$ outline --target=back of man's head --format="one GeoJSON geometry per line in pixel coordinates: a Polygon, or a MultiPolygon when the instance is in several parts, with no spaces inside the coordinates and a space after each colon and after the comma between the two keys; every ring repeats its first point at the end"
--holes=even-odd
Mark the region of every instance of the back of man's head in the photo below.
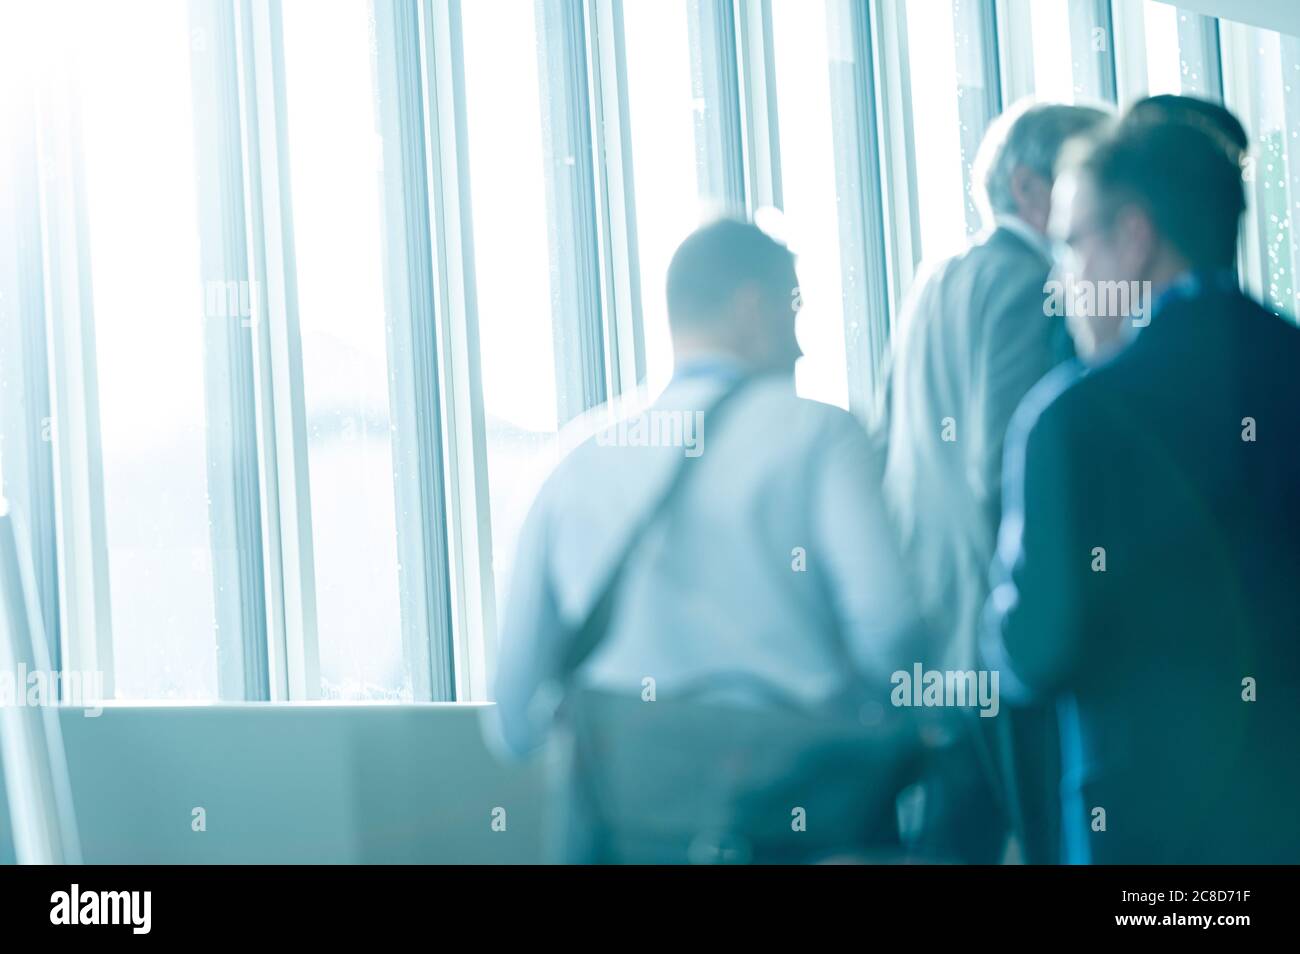
{"type": "Polygon", "coordinates": [[[1122,124],[1114,135],[1100,142],[1081,163],[1078,173],[1089,180],[1096,191],[1102,226],[1113,223],[1122,209],[1136,207],[1144,213],[1160,239],[1173,249],[1190,269],[1230,268],[1234,261],[1240,220],[1246,206],[1241,171],[1217,136],[1194,123],[1144,123],[1122,124]]]}
{"type": "Polygon", "coordinates": [[[667,305],[674,346],[680,357],[684,346],[727,351],[760,365],[791,365],[799,354],[794,339],[795,304],[797,293],[793,254],[788,248],[752,223],[725,217],[698,228],[681,243],[670,263],[667,275],[667,305]]]}
{"type": "Polygon", "coordinates": [[[1049,192],[1054,180],[1058,159],[1065,144],[1073,138],[1099,132],[1112,117],[1104,110],[1094,107],[1034,102],[1023,99],[1001,114],[990,126],[981,143],[974,165],[973,179],[982,186],[981,206],[986,219],[999,215],[1022,215],[1021,202],[1017,194],[1017,174],[1026,171],[1041,179],[1049,192]]]}
{"type": "Polygon", "coordinates": [[[1123,118],[1122,123],[1125,127],[1169,123],[1185,123],[1194,125],[1220,140],[1233,162],[1239,164],[1249,148],[1249,139],[1243,125],[1232,112],[1217,103],[1196,97],[1183,95],[1163,94],[1144,98],[1133,104],[1123,118]]]}

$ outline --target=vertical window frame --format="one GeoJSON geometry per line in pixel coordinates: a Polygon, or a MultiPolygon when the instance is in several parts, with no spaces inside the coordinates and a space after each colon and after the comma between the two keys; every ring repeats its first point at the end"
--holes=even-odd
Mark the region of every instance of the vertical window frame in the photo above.
{"type": "Polygon", "coordinates": [[[19,134],[3,143],[11,187],[0,192],[0,286],[11,291],[0,299],[0,376],[6,383],[6,399],[0,411],[0,432],[4,440],[4,484],[0,488],[0,499],[7,497],[21,519],[15,521],[18,543],[30,552],[50,664],[57,672],[61,667],[59,581],[57,519],[54,496],[48,489],[54,486],[53,426],[46,331],[39,172],[34,91],[28,80],[16,78],[13,120],[19,134]]]}
{"type": "Polygon", "coordinates": [[[281,6],[279,0],[236,0],[239,20],[239,61],[250,272],[257,284],[261,320],[255,322],[254,357],[260,455],[268,620],[267,661],[270,698],[275,701],[302,701],[320,698],[321,690],[301,334],[299,323],[292,201],[290,190],[281,6]]]}
{"type": "MultiPolygon", "coordinates": [[[[588,17],[586,5],[568,0],[535,0],[539,76],[543,113],[543,146],[548,215],[548,253],[551,257],[552,315],[556,369],[557,415],[560,426],[608,399],[604,318],[607,290],[600,249],[606,235],[599,222],[596,143],[593,130],[593,84],[601,84],[601,76],[589,76],[588,17]]],[[[621,131],[613,136],[614,148],[623,148],[621,131]]]]}
{"type": "Polygon", "coordinates": [[[735,17],[738,51],[740,117],[743,146],[745,206],[749,216],[766,207],[782,208],[784,204],[782,191],[772,14],[770,0],[735,0],[735,17]]]}
{"type": "MultiPolygon", "coordinates": [[[[628,90],[626,45],[622,0],[586,0],[587,57],[590,76],[590,117],[588,125],[594,159],[592,181],[598,243],[596,266],[600,272],[602,312],[606,319],[599,332],[603,347],[604,381],[602,399],[634,390],[647,374],[641,298],[640,259],[637,236],[634,170],[628,90]]],[[[595,337],[587,330],[583,337],[595,337]]],[[[581,127],[573,131],[581,136],[581,127]]]]}
{"type": "MultiPolygon", "coordinates": [[[[253,328],[263,311],[255,307],[253,316],[204,316],[205,436],[218,669],[218,699],[225,701],[270,699],[258,431],[254,383],[253,328]]],[[[194,129],[196,176],[208,186],[198,193],[200,272],[206,300],[208,287],[236,282],[252,291],[245,209],[245,180],[235,4],[191,0],[189,10],[191,31],[203,37],[203,43],[192,50],[191,72],[195,111],[194,129]]]]}
{"type": "Polygon", "coordinates": [[[460,0],[424,0],[419,4],[426,145],[425,150],[434,262],[436,331],[440,369],[443,451],[446,493],[450,603],[452,620],[455,698],[459,700],[487,700],[495,667],[497,640],[486,429],[479,346],[477,295],[465,88],[465,73],[460,0]]]}
{"type": "Polygon", "coordinates": [[[719,200],[719,214],[744,215],[746,207],[745,156],[736,6],[732,0],[687,0],[688,38],[691,51],[693,93],[705,106],[696,116],[696,168],[705,170],[699,186],[701,195],[719,200]]]}
{"type": "Polygon", "coordinates": [[[1077,101],[1117,103],[1116,38],[1109,0],[1069,0],[1069,14],[1074,80],[1077,101]],[[1096,49],[1095,38],[1103,39],[1102,49],[1096,49]]]}
{"type": "Polygon", "coordinates": [[[873,19],[870,6],[849,0],[827,0],[828,44],[842,43],[845,47],[829,56],[834,161],[839,211],[838,219],[843,293],[842,302],[849,409],[865,419],[873,412],[885,374],[892,323],[891,274],[884,175],[886,166],[881,157],[882,132],[873,41],[873,19]]]}
{"type": "Polygon", "coordinates": [[[49,354],[50,402],[53,425],[53,462],[59,590],[60,656],[63,668],[102,673],[104,695],[111,699],[114,693],[112,621],[99,416],[93,296],[79,110],[64,46],[60,44],[38,91],[38,157],[46,338],[49,354]]]}
{"type": "Polygon", "coordinates": [[[404,653],[416,701],[451,701],[456,698],[441,406],[429,192],[420,24],[418,9],[399,0],[374,0],[379,117],[384,154],[385,296],[388,319],[390,402],[394,423],[394,467],[404,653]]]}

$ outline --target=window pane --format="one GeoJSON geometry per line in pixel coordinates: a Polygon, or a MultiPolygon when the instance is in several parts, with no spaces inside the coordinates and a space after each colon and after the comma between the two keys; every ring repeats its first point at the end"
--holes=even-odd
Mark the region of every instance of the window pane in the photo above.
{"type": "Polygon", "coordinates": [[[1215,99],[1220,98],[1222,91],[1222,79],[1219,52],[1219,21],[1215,18],[1193,13],[1177,8],[1176,24],[1179,36],[1180,51],[1179,62],[1179,89],[1182,93],[1215,99]]]}
{"type": "Polygon", "coordinates": [[[958,82],[953,9],[951,3],[928,0],[907,0],[908,47],[913,60],[910,72],[910,106],[913,120],[915,151],[915,167],[921,231],[921,256],[928,261],[952,255],[964,245],[967,234],[966,193],[962,168],[961,129],[958,106],[958,82]]]}
{"type": "Polygon", "coordinates": [[[1068,0],[1035,0],[1026,5],[1030,12],[1034,73],[1035,95],[1039,100],[1071,103],[1080,91],[1076,87],[1073,73],[1069,7],[1068,0]]]}
{"type": "Polygon", "coordinates": [[[1148,83],[1148,95],[1177,94],[1182,91],[1182,64],[1180,58],[1178,27],[1179,10],[1169,4],[1152,0],[1144,0],[1144,22],[1148,83]]]}
{"type": "Polygon", "coordinates": [[[634,178],[636,219],[648,388],[654,393],[663,387],[671,376],[672,358],[665,299],[666,270],[676,247],[697,225],[721,209],[701,195],[695,129],[707,104],[696,99],[693,88],[687,0],[627,0],[623,7],[627,57],[627,77],[634,178]]]}
{"type": "Polygon", "coordinates": [[[383,281],[382,149],[377,127],[375,85],[372,69],[373,22],[368,2],[322,4],[309,0],[289,0],[283,5],[288,129],[307,426],[313,542],[322,695],[327,698],[411,698],[411,681],[403,657],[400,623],[392,432],[389,405],[386,320],[383,281]]]}
{"type": "Polygon", "coordinates": [[[798,321],[798,336],[805,355],[795,371],[798,391],[803,396],[847,407],[848,393],[843,316],[843,292],[839,242],[839,208],[833,132],[828,37],[825,4],[806,0],[774,0],[772,6],[785,238],[797,255],[802,305],[798,321]]]}
{"type": "Polygon", "coordinates": [[[1294,316],[1300,313],[1300,292],[1296,287],[1297,252],[1293,245],[1293,213],[1300,210],[1300,169],[1290,169],[1290,151],[1297,139],[1297,119],[1300,115],[1300,88],[1294,79],[1300,76],[1300,40],[1271,31],[1233,24],[1231,36],[1245,38],[1241,47],[1246,54],[1244,91],[1249,93],[1248,99],[1228,105],[1238,111],[1252,138],[1247,179],[1248,197],[1247,228],[1254,228],[1258,244],[1258,263],[1245,262],[1247,269],[1253,265],[1258,273],[1247,276],[1270,308],[1294,316]]]}
{"type": "Polygon", "coordinates": [[[217,698],[216,629],[209,523],[205,418],[203,292],[200,279],[190,74],[190,36],[186,5],[164,0],[145,0],[127,5],[87,3],[58,28],[71,30],[81,71],[83,140],[96,345],[116,695],[121,698],[217,698]]]}
{"type": "Polygon", "coordinates": [[[537,30],[531,0],[462,4],[463,30],[480,350],[486,422],[494,573],[499,594],[507,580],[517,535],[539,480],[554,462],[558,414],[545,189],[537,30]]]}

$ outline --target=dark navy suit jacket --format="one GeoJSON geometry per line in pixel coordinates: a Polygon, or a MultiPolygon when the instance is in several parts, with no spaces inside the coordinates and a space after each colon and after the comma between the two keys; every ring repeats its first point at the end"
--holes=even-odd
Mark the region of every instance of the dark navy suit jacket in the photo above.
{"type": "Polygon", "coordinates": [[[1158,308],[1150,324],[1118,357],[1086,374],[1074,362],[1057,368],[1027,396],[1008,430],[1003,519],[982,640],[985,665],[999,669],[1003,698],[1056,699],[1061,723],[1061,827],[1065,859],[1077,863],[1211,863],[1300,862],[1300,389],[1300,330],[1232,290],[1202,282],[1158,308]]]}

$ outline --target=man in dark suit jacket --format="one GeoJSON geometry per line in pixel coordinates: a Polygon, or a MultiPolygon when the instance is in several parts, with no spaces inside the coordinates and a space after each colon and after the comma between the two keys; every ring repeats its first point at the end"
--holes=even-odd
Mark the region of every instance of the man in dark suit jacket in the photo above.
{"type": "Polygon", "coordinates": [[[1240,172],[1220,142],[1190,124],[1132,124],[1103,141],[1063,183],[1064,237],[1074,256],[1070,269],[1090,307],[1071,309],[1071,328],[1081,355],[1095,362],[1086,375],[1078,364],[1062,366],[1031,391],[1008,429],[1003,518],[982,644],[986,665],[999,670],[1004,697],[1058,701],[1062,760],[1061,822],[1064,857],[1074,863],[1300,862],[1300,763],[1294,752],[1300,727],[1300,330],[1238,292],[1231,270],[1244,198],[1240,172]]]}

